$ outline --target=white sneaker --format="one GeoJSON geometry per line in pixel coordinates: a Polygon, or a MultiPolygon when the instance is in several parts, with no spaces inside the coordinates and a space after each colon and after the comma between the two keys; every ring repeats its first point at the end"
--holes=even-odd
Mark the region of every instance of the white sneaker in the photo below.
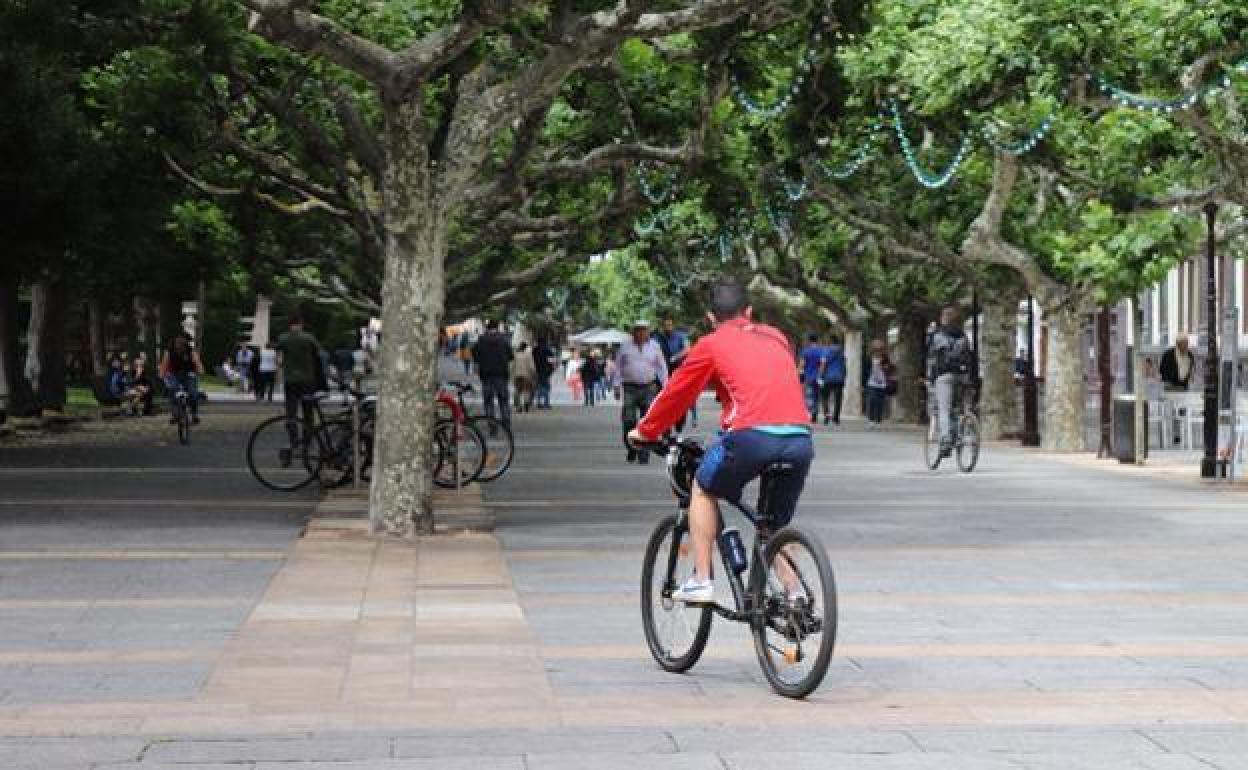
{"type": "Polygon", "coordinates": [[[708,580],[699,580],[696,576],[692,576],[671,595],[674,600],[689,603],[709,603],[713,601],[714,591],[712,582],[708,580]]]}

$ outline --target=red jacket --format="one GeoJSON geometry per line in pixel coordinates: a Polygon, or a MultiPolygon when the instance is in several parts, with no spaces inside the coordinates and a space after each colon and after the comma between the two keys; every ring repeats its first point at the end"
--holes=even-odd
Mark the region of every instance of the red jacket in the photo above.
{"type": "Polygon", "coordinates": [[[723,408],[721,423],[725,430],[736,431],[767,425],[804,425],[810,419],[794,362],[795,356],[787,338],[778,329],[739,318],[723,323],[695,344],[637,427],[638,432],[647,439],[656,438],[672,426],[686,413],[709,383],[715,388],[723,408]]]}

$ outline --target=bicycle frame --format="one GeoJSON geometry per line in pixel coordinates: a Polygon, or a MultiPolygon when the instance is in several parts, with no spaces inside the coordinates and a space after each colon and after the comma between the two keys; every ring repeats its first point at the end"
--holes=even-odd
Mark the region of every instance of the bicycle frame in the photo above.
{"type": "MultiPolygon", "coordinates": [[[[732,568],[727,555],[720,549],[720,561],[729,582],[734,600],[733,609],[714,602],[708,606],[716,614],[730,621],[750,623],[751,627],[761,626],[766,620],[764,608],[759,600],[763,595],[763,585],[766,579],[763,557],[772,534],[770,519],[742,501],[727,501],[749,521],[755,532],[746,579],[732,568]]],[[[683,496],[678,499],[680,512],[675,531],[683,536],[689,533],[687,514],[691,499],[683,496]]],[[[674,537],[668,560],[666,590],[673,590],[673,579],[679,554],[677,545],[678,539],[674,537]]],[[[769,509],[770,491],[777,477],[764,475],[760,492],[759,509],[769,509]]],[[[724,531],[723,514],[721,510],[717,514],[717,536],[724,531]]],[[[681,451],[680,447],[673,447],[672,451],[681,451]]]]}

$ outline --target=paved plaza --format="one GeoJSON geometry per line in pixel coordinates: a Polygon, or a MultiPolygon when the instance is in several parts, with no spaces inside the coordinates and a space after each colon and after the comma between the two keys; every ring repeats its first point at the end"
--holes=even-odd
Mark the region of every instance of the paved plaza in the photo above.
{"type": "Polygon", "coordinates": [[[842,612],[837,654],[823,687],[802,703],[774,697],[761,677],[746,627],[717,621],[705,659],[687,675],[664,674],[650,659],[640,629],[637,593],[642,549],[653,524],[673,507],[660,464],[626,465],[613,410],[570,407],[517,417],[517,464],[504,479],[484,489],[484,506],[497,517],[494,532],[449,534],[415,543],[376,540],[334,516],[313,518],[316,495],[268,493],[251,480],[242,457],[246,431],[267,408],[230,403],[209,409],[191,448],[168,443],[172,432],[151,420],[140,430],[89,429],[0,449],[0,768],[380,768],[838,768],[1010,770],[1240,768],[1248,754],[1248,554],[1245,492],[1207,486],[1170,474],[1123,473],[1105,463],[990,446],[975,474],[922,470],[917,433],[901,428],[869,432],[858,421],[818,433],[818,457],[799,516],[825,540],[837,572],[842,612]]]}

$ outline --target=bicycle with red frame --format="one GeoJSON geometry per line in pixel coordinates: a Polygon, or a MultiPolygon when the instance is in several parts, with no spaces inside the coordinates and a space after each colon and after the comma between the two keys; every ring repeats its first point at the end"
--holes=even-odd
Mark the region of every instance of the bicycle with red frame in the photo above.
{"type": "Polygon", "coordinates": [[[457,381],[451,381],[444,384],[438,394],[440,416],[456,420],[474,428],[483,439],[485,449],[483,465],[475,480],[485,482],[496,480],[508,470],[514,458],[514,436],[508,424],[492,415],[469,413],[464,394],[475,392],[472,385],[457,381]]]}

